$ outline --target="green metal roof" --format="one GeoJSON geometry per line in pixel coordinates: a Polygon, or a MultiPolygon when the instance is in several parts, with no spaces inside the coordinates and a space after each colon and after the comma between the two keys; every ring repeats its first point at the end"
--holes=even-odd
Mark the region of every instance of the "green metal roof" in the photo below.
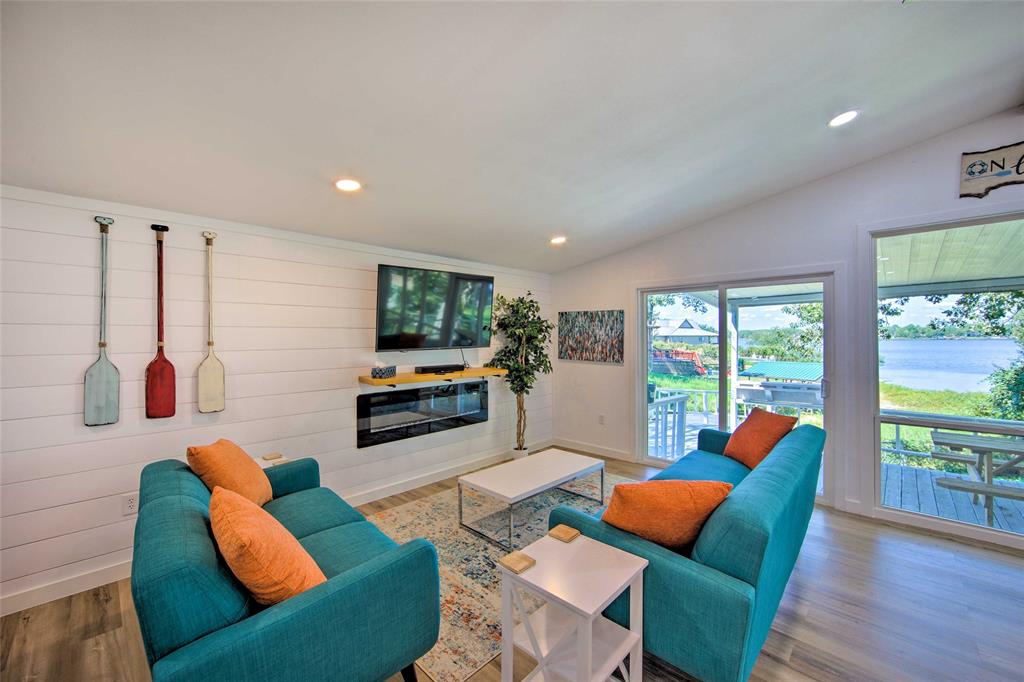
{"type": "Polygon", "coordinates": [[[823,376],[823,364],[814,362],[770,361],[757,361],[744,371],[740,372],[740,376],[749,377],[763,377],[769,379],[777,379],[816,382],[821,380],[823,376]]]}

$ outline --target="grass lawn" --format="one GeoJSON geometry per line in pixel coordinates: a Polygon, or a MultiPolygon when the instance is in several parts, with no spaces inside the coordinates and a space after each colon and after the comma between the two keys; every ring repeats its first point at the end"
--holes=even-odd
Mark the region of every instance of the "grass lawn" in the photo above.
{"type": "Polygon", "coordinates": [[[914,389],[880,381],[880,405],[882,409],[903,410],[926,413],[978,417],[987,416],[987,394],[980,392],[960,392],[949,390],[932,390],[914,389]]]}
{"type": "Polygon", "coordinates": [[[658,388],[676,388],[685,389],[718,391],[718,380],[699,376],[681,376],[668,374],[654,373],[648,374],[648,381],[655,384],[658,388]]]}

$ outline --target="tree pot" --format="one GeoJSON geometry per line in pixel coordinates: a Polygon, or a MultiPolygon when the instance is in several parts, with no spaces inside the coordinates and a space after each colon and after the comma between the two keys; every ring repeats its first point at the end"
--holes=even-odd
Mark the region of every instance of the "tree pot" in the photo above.
{"type": "Polygon", "coordinates": [[[511,452],[514,459],[520,459],[528,456],[529,452],[528,448],[519,449],[514,447],[511,452]]]}

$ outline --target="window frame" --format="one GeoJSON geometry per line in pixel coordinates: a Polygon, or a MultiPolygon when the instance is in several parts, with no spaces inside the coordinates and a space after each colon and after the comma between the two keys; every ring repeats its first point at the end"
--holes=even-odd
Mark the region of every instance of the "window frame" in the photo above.
{"type": "Polygon", "coordinates": [[[871,517],[955,536],[985,541],[994,544],[1024,550],[1024,536],[996,528],[981,526],[882,505],[883,493],[881,486],[881,427],[883,423],[975,431],[980,424],[986,427],[985,432],[1001,435],[1024,436],[1024,427],[1010,420],[984,420],[946,415],[931,415],[890,410],[883,412],[880,406],[879,376],[878,313],[877,240],[883,238],[990,223],[1024,219],[1024,208],[1019,201],[988,206],[989,211],[953,210],[923,218],[887,221],[859,226],[860,238],[859,264],[863,269],[862,301],[859,309],[862,313],[858,345],[864,348],[869,380],[867,401],[870,419],[864,426],[870,425],[870,456],[862,459],[863,464],[870,467],[870,472],[862,472],[862,480],[872,481],[870,502],[864,510],[871,517]]]}

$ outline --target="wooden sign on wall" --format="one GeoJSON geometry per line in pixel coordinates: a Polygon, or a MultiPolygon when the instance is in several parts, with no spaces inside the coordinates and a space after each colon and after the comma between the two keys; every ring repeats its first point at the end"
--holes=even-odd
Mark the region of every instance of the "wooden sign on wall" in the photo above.
{"type": "Polygon", "coordinates": [[[1004,186],[1024,183],[1024,141],[987,150],[962,154],[960,186],[960,197],[985,197],[991,190],[1004,186]]]}

